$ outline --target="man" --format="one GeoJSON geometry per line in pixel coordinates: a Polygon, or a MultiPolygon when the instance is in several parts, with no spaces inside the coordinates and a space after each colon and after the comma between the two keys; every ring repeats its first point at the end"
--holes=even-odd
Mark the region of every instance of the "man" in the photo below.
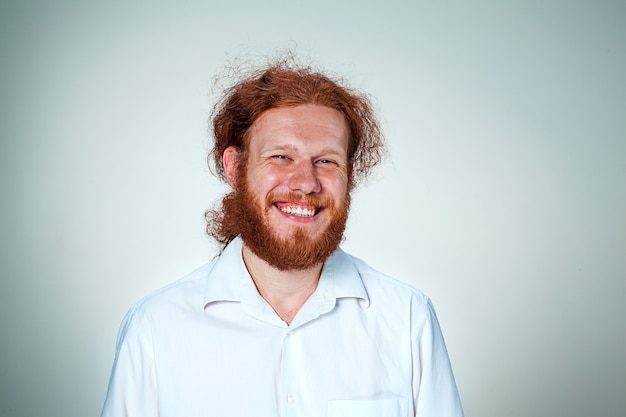
{"type": "Polygon", "coordinates": [[[207,212],[207,230],[222,246],[220,257],[179,281],[144,298],[129,311],[121,327],[103,417],[284,416],[393,416],[454,417],[463,415],[443,338],[431,302],[421,292],[382,274],[339,249],[348,216],[351,191],[380,160],[384,150],[382,136],[367,97],[342,86],[323,75],[287,62],[277,62],[260,72],[250,74],[228,89],[213,111],[214,146],[210,156],[218,175],[233,188],[217,209],[207,212]]]}

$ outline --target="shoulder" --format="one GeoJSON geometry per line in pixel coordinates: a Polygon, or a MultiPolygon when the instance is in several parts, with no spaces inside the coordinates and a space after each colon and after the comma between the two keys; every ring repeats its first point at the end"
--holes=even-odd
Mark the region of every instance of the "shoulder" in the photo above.
{"type": "Polygon", "coordinates": [[[133,318],[136,320],[154,319],[162,316],[166,316],[178,311],[189,309],[202,308],[203,296],[207,278],[215,263],[215,260],[198,268],[192,272],[166,286],[158,289],[145,296],[136,302],[128,311],[126,320],[133,318]]]}
{"type": "Polygon", "coordinates": [[[383,303],[389,305],[389,303],[397,303],[405,305],[409,304],[422,309],[427,309],[432,308],[430,298],[419,289],[394,277],[388,275],[372,267],[365,261],[351,254],[342,251],[338,254],[343,258],[343,262],[347,262],[353,265],[361,280],[364,286],[372,304],[383,303]]]}
{"type": "Polygon", "coordinates": [[[367,296],[366,303],[361,303],[363,315],[376,322],[383,323],[389,334],[403,335],[414,340],[420,340],[435,337],[440,333],[436,312],[431,300],[426,294],[416,287],[377,270],[361,259],[347,253],[341,252],[345,265],[350,264],[358,275],[367,296]]]}

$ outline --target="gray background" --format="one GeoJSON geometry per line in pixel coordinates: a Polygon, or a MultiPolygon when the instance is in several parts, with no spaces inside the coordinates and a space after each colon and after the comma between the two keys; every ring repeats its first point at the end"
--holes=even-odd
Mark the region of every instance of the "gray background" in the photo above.
{"type": "Polygon", "coordinates": [[[383,121],[392,155],[367,186],[357,192],[344,248],[378,268],[420,288],[432,297],[438,312],[468,417],[623,416],[626,405],[626,33],[626,4],[622,1],[258,1],[11,1],[0,3],[1,102],[0,137],[1,236],[0,327],[0,416],[97,416],[105,394],[117,330],[124,312],[140,297],[209,261],[217,249],[203,233],[203,212],[225,192],[204,166],[208,144],[206,122],[213,100],[210,80],[232,56],[265,54],[280,48],[293,48],[372,94],[383,121]]]}

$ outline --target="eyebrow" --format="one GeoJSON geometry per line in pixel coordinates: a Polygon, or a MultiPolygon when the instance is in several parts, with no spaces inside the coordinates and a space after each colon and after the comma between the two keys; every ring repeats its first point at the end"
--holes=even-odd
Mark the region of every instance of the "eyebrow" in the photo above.
{"type": "MultiPolygon", "coordinates": [[[[283,151],[298,151],[297,147],[291,144],[283,144],[269,147],[265,150],[266,152],[283,151]]],[[[342,149],[329,147],[325,147],[317,154],[322,155],[336,155],[341,156],[345,153],[342,149]]],[[[345,154],[347,157],[347,150],[345,154]]]]}

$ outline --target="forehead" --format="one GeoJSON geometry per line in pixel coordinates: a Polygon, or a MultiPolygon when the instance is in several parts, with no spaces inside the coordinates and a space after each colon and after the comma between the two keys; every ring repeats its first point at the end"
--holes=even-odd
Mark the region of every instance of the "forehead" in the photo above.
{"type": "Polygon", "coordinates": [[[332,108],[324,106],[311,104],[305,104],[292,107],[283,107],[271,109],[263,113],[252,125],[249,132],[250,148],[290,145],[300,145],[309,146],[321,145],[338,149],[347,152],[350,133],[346,120],[342,113],[332,108]]]}

